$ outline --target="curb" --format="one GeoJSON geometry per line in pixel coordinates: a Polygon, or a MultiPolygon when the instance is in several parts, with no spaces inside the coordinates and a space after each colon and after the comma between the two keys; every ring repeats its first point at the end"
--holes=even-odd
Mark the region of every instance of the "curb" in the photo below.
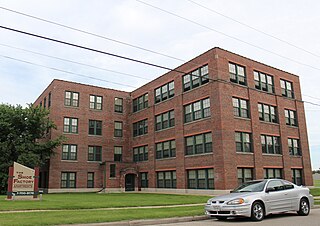
{"type": "MultiPolygon", "coordinates": [[[[142,220],[133,220],[127,221],[111,222],[97,223],[81,224],[73,224],[73,226],[142,226],[151,225],[162,224],[179,223],[186,222],[199,221],[208,219],[208,216],[203,215],[205,216],[197,216],[185,217],[165,218],[154,219],[142,220]]],[[[69,225],[59,225],[62,226],[71,226],[69,225]]]]}

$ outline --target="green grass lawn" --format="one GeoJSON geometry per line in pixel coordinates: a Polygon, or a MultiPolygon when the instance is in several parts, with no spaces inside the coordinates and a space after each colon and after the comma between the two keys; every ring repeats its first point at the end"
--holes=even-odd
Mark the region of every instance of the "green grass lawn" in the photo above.
{"type": "Polygon", "coordinates": [[[183,195],[152,194],[138,193],[112,193],[108,194],[86,193],[68,193],[66,194],[43,194],[43,201],[6,201],[4,196],[0,196],[0,211],[9,210],[56,209],[65,209],[69,210],[76,209],[109,208],[116,207],[126,207],[149,206],[172,205],[185,204],[204,203],[208,200],[209,196],[183,195]]]}
{"type": "Polygon", "coordinates": [[[319,187],[320,189],[320,180],[314,180],[314,185],[315,187],[319,187]]]}
{"type": "Polygon", "coordinates": [[[311,188],[310,191],[310,193],[314,196],[320,196],[320,188],[311,188]]]}

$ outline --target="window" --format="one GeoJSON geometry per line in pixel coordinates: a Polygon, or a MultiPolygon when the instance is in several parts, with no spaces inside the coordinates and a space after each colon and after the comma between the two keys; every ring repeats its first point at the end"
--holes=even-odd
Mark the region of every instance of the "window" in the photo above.
{"type": "Polygon", "coordinates": [[[243,132],[235,132],[236,151],[237,152],[254,152],[252,151],[251,138],[251,134],[243,132]]]}
{"type": "Polygon", "coordinates": [[[102,135],[102,121],[93,120],[89,120],[89,135],[102,135]]]}
{"type": "Polygon", "coordinates": [[[65,106],[67,106],[78,107],[79,105],[79,94],[78,92],[66,91],[65,92],[65,106]]]}
{"type": "Polygon", "coordinates": [[[192,155],[199,154],[208,153],[212,152],[212,136],[211,132],[209,133],[201,134],[193,136],[187,137],[185,139],[185,154],[188,155],[192,155]]]}
{"type": "Polygon", "coordinates": [[[133,158],[134,162],[147,161],[148,159],[148,146],[139,146],[141,147],[137,147],[133,148],[133,158]]]}
{"type": "Polygon", "coordinates": [[[273,76],[271,76],[267,74],[261,72],[255,71],[254,70],[254,74],[255,88],[257,89],[271,93],[274,93],[274,83],[273,76]]]}
{"type": "Polygon", "coordinates": [[[77,160],[77,145],[68,144],[64,144],[62,147],[62,160],[77,160]]]}
{"type": "Polygon", "coordinates": [[[89,146],[88,149],[88,161],[101,161],[102,159],[102,147],[100,146],[89,146]]]}
{"type": "Polygon", "coordinates": [[[275,136],[261,135],[261,141],[262,149],[262,153],[273,154],[281,154],[280,141],[280,137],[275,136]]]}
{"type": "Polygon", "coordinates": [[[139,121],[135,123],[133,123],[133,137],[134,137],[146,134],[148,133],[148,123],[147,119],[146,119],[139,121]]]}
{"type": "Polygon", "coordinates": [[[292,175],[292,182],[295,184],[299,186],[303,184],[302,175],[302,170],[300,169],[291,169],[292,175]]]}
{"type": "Polygon", "coordinates": [[[174,81],[172,81],[156,89],[155,90],[155,103],[158,103],[174,96],[174,81]]]}
{"type": "Polygon", "coordinates": [[[74,172],[62,172],[61,175],[61,188],[76,188],[76,173],[74,172]]]}
{"type": "Polygon", "coordinates": [[[63,132],[68,133],[78,133],[78,119],[76,118],[71,118],[65,117],[64,120],[64,125],[63,132]]]}
{"type": "Polygon", "coordinates": [[[205,84],[209,82],[208,75],[209,77],[208,69],[208,65],[206,65],[204,66],[199,68],[192,72],[188,74],[183,76],[183,91],[187,91],[202,85],[205,84]]]}
{"type": "Polygon", "coordinates": [[[102,96],[90,95],[90,101],[89,108],[91,109],[102,110],[102,96]]]}
{"type": "Polygon", "coordinates": [[[114,125],[114,137],[122,137],[123,135],[123,122],[118,122],[116,121],[114,125]]]}
{"type": "Polygon", "coordinates": [[[243,85],[246,85],[247,83],[246,78],[245,67],[232,63],[229,62],[229,69],[230,81],[236,83],[243,85]]]}
{"type": "Polygon", "coordinates": [[[87,188],[94,188],[94,173],[92,172],[88,172],[87,175],[87,188]]]}
{"type": "Polygon", "coordinates": [[[238,183],[239,185],[247,181],[249,181],[253,180],[253,169],[249,168],[238,168],[238,183]]]}
{"type": "Polygon", "coordinates": [[[47,98],[45,96],[43,103],[44,103],[43,107],[46,108],[47,100],[47,98]]]}
{"type": "Polygon", "coordinates": [[[114,111],[118,113],[122,113],[123,111],[123,99],[121,98],[115,97],[115,102],[114,111]]]}
{"type": "Polygon", "coordinates": [[[176,145],[175,140],[170,140],[172,141],[168,141],[157,143],[156,146],[156,159],[160,159],[174,157],[176,156],[176,145]]]}
{"type": "Polygon", "coordinates": [[[300,147],[300,143],[298,139],[288,138],[288,142],[289,154],[292,155],[297,156],[301,156],[300,147]]]}
{"type": "Polygon", "coordinates": [[[155,123],[156,121],[155,130],[157,131],[168,128],[173,127],[175,125],[175,121],[174,110],[173,110],[157,115],[155,118],[155,123]]]}
{"type": "Polygon", "coordinates": [[[114,161],[116,161],[121,162],[122,160],[122,147],[120,146],[115,146],[114,149],[114,161]]]}
{"type": "Polygon", "coordinates": [[[211,113],[210,108],[210,99],[208,98],[201,100],[184,106],[184,119],[185,123],[186,123],[204,118],[210,117],[211,113]]]}
{"type": "Polygon", "coordinates": [[[115,178],[116,176],[116,164],[110,164],[110,178],[115,178]]]}
{"type": "Polygon", "coordinates": [[[133,112],[135,112],[139,111],[148,107],[148,93],[145,94],[139,97],[134,99],[133,102],[133,112]]]}
{"type": "Polygon", "coordinates": [[[141,188],[148,188],[148,173],[146,172],[142,172],[144,173],[140,173],[140,184],[141,188]]]}
{"type": "Polygon", "coordinates": [[[282,177],[282,170],[280,169],[269,168],[265,168],[264,171],[264,179],[281,179],[282,177]]]}
{"type": "Polygon", "coordinates": [[[157,172],[157,188],[176,188],[176,171],[165,171],[163,172],[157,172]]]}
{"type": "Polygon", "coordinates": [[[233,100],[233,104],[234,116],[238,117],[249,118],[250,118],[249,114],[249,110],[248,101],[243,99],[236,98],[232,98],[233,100]]]}
{"type": "Polygon", "coordinates": [[[278,121],[276,113],[276,107],[264,104],[258,103],[259,119],[259,120],[263,121],[268,122],[278,123],[278,121]]]}
{"type": "Polygon", "coordinates": [[[189,170],[187,171],[188,183],[188,188],[191,189],[214,189],[214,176],[213,169],[200,169],[198,170],[189,170]]]}
{"type": "Polygon", "coordinates": [[[286,121],[286,125],[294,126],[298,126],[297,122],[296,111],[285,109],[285,115],[286,121]]]}
{"type": "Polygon", "coordinates": [[[294,97],[293,85],[292,82],[291,82],[284,80],[280,79],[280,83],[282,95],[283,96],[291,98],[295,98],[294,97]]]}
{"type": "Polygon", "coordinates": [[[49,92],[48,97],[48,108],[52,107],[51,106],[52,96],[51,92],[49,92]]]}

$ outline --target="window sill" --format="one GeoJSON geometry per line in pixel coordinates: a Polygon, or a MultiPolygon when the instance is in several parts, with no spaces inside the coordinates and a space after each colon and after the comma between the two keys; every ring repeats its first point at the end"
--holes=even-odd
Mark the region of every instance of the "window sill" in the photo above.
{"type": "Polygon", "coordinates": [[[191,121],[191,122],[184,123],[184,125],[188,125],[194,123],[202,121],[209,119],[211,119],[211,116],[208,117],[199,119],[191,121]]]}
{"type": "Polygon", "coordinates": [[[155,130],[156,133],[169,130],[170,129],[174,129],[175,126],[171,126],[173,127],[169,127],[164,129],[159,130],[155,130]]]}
{"type": "Polygon", "coordinates": [[[176,159],[176,157],[170,157],[166,158],[156,159],[156,161],[160,161],[169,160],[176,159]]]}
{"type": "Polygon", "coordinates": [[[74,106],[64,105],[64,107],[74,109],[79,109],[79,106],[74,106]]]}
{"type": "Polygon", "coordinates": [[[147,134],[143,134],[141,135],[133,136],[133,138],[138,138],[149,135],[147,134]]]}
{"type": "Polygon", "coordinates": [[[89,137],[102,137],[102,135],[100,135],[88,134],[89,137]]]}
{"type": "Polygon", "coordinates": [[[102,161],[96,161],[92,160],[92,161],[87,160],[87,163],[97,163],[102,164],[102,161]]]}
{"type": "Polygon", "coordinates": [[[300,155],[288,155],[292,158],[302,158],[302,156],[300,155]]]}
{"type": "Polygon", "coordinates": [[[297,129],[300,127],[292,125],[287,125],[286,123],[286,126],[290,128],[297,129]]]}
{"type": "Polygon", "coordinates": [[[251,152],[236,152],[236,154],[245,155],[252,155],[255,153],[251,152]]]}
{"type": "Polygon", "coordinates": [[[77,160],[70,160],[62,159],[61,161],[63,162],[76,163],[79,161],[77,160]]]}
{"type": "Polygon", "coordinates": [[[79,133],[75,133],[63,132],[64,135],[79,135],[79,133]]]}
{"type": "Polygon", "coordinates": [[[89,108],[89,111],[99,112],[103,112],[103,109],[97,109],[89,108]]]}
{"type": "Polygon", "coordinates": [[[208,153],[204,153],[198,154],[186,155],[185,153],[185,157],[192,157],[201,156],[212,155],[213,153],[214,152],[210,152],[208,153]]]}
{"type": "Polygon", "coordinates": [[[284,156],[281,154],[276,154],[266,153],[262,153],[263,156],[269,156],[280,157],[284,156]]]}
{"type": "MultiPolygon", "coordinates": [[[[136,114],[137,113],[142,112],[142,111],[150,108],[150,106],[147,107],[134,112],[132,110],[132,114],[136,114]]],[[[119,112],[119,114],[120,114],[120,113],[119,112]]],[[[121,112],[121,114],[122,114],[122,113],[121,112]]]]}
{"type": "Polygon", "coordinates": [[[279,123],[269,122],[260,120],[259,119],[260,123],[271,125],[274,125],[279,126],[279,123]]]}
{"type": "Polygon", "coordinates": [[[204,87],[209,84],[210,84],[210,79],[209,82],[206,83],[198,86],[189,90],[185,91],[183,91],[183,94],[186,94],[190,92],[198,89],[204,87]]]}
{"type": "Polygon", "coordinates": [[[251,118],[247,118],[238,116],[234,116],[235,120],[236,119],[242,120],[251,121],[251,118]]]}
{"type": "Polygon", "coordinates": [[[170,100],[174,98],[175,96],[175,95],[165,100],[163,100],[159,102],[155,103],[154,101],[154,106],[156,106],[160,104],[170,100]]]}

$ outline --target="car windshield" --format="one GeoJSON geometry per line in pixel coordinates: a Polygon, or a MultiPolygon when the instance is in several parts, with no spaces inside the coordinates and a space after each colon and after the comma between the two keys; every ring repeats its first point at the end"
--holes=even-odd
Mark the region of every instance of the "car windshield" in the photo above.
{"type": "Polygon", "coordinates": [[[263,181],[252,181],[246,182],[242,184],[234,190],[233,189],[232,193],[243,192],[259,192],[263,191],[264,188],[266,183],[266,180],[261,180],[263,181]]]}

